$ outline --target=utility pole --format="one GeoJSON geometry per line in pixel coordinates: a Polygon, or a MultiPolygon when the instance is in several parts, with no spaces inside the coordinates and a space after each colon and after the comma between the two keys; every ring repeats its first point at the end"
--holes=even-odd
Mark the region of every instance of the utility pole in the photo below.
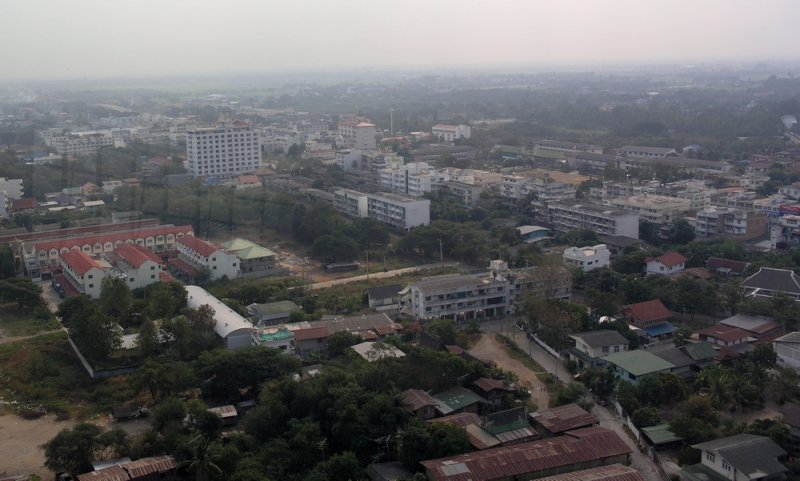
{"type": "Polygon", "coordinates": [[[394,137],[393,136],[393,116],[394,108],[390,109],[390,136],[394,137]]]}
{"type": "Polygon", "coordinates": [[[369,284],[369,276],[370,272],[369,267],[369,251],[367,247],[366,254],[366,259],[367,281],[369,284]]]}
{"type": "Polygon", "coordinates": [[[442,239],[438,239],[439,243],[440,251],[440,266],[443,266],[443,244],[442,239]]]}

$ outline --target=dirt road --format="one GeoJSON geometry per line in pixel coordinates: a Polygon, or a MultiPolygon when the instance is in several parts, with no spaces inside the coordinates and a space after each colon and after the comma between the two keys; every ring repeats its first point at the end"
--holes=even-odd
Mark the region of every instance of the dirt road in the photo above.
{"type": "Polygon", "coordinates": [[[500,343],[495,339],[494,334],[484,334],[479,341],[469,352],[476,357],[485,361],[492,361],[496,363],[497,367],[514,373],[517,375],[521,384],[530,390],[532,396],[532,400],[540,410],[548,407],[549,403],[549,395],[544,384],[537,378],[536,373],[517,360],[510,357],[500,343]]]}
{"type": "Polygon", "coordinates": [[[35,420],[26,420],[15,415],[2,415],[0,419],[0,471],[7,471],[9,475],[37,474],[42,479],[51,479],[53,474],[44,467],[44,452],[38,447],[53,438],[63,429],[71,428],[75,423],[74,421],[55,421],[55,415],[48,415],[35,420]]]}
{"type": "Polygon", "coordinates": [[[406,274],[417,272],[430,269],[435,269],[444,266],[449,267],[459,265],[455,263],[445,263],[443,264],[431,264],[411,267],[392,270],[384,272],[375,272],[368,275],[362,275],[315,283],[309,286],[311,290],[323,289],[334,286],[373,279],[385,279],[406,274]]]}

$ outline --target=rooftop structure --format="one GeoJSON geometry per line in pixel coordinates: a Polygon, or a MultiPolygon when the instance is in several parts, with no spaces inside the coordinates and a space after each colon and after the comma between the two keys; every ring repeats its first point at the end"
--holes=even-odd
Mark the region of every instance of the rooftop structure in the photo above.
{"type": "Polygon", "coordinates": [[[564,250],[562,257],[565,264],[571,266],[579,268],[584,272],[588,272],[600,268],[610,266],[610,252],[604,243],[593,246],[581,247],[569,247],[564,250]]]}
{"type": "Polygon", "coordinates": [[[671,363],[661,358],[650,352],[641,350],[635,350],[610,354],[604,359],[615,367],[615,372],[619,378],[636,384],[642,376],[663,372],[670,372],[675,366],[671,363]]]}
{"type": "Polygon", "coordinates": [[[556,435],[568,431],[598,424],[598,419],[593,415],[576,404],[572,403],[533,413],[531,416],[535,423],[539,425],[545,432],[551,435],[556,435]]]}
{"type": "Polygon", "coordinates": [[[220,338],[224,339],[227,349],[237,349],[252,345],[252,337],[253,325],[248,321],[201,287],[189,285],[185,287],[187,294],[187,306],[192,309],[198,309],[206,304],[214,310],[214,330],[220,338]]]}

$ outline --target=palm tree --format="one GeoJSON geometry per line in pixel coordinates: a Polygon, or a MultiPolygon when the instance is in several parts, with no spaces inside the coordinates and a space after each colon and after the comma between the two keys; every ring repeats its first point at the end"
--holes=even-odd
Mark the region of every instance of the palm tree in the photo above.
{"type": "Polygon", "coordinates": [[[189,472],[194,474],[196,481],[211,481],[221,474],[222,470],[216,463],[221,459],[221,455],[216,450],[217,444],[206,438],[202,437],[193,445],[193,457],[180,463],[179,468],[184,469],[189,472]]]}

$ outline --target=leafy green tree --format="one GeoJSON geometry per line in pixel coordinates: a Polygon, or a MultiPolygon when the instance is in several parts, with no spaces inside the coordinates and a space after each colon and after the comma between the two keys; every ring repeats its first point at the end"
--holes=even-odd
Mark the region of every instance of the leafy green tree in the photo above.
{"type": "Polygon", "coordinates": [[[363,471],[360,466],[358,459],[354,453],[349,451],[346,451],[341,453],[337,453],[321,463],[318,463],[310,473],[306,479],[309,481],[346,481],[363,479],[363,471]]]}
{"type": "Polygon", "coordinates": [[[103,361],[107,359],[112,352],[120,347],[121,343],[121,329],[118,323],[112,318],[97,311],[95,311],[86,317],[75,320],[69,328],[70,335],[79,347],[84,356],[91,360],[98,361],[103,361]]]}
{"type": "Polygon", "coordinates": [[[717,428],[719,421],[717,413],[709,397],[705,397],[694,395],[676,407],[676,410],[679,414],[670,422],[671,430],[677,435],[683,437],[687,444],[702,442],[718,437],[717,428]]]}
{"type": "Polygon", "coordinates": [[[158,333],[155,325],[152,320],[147,320],[143,322],[136,339],[136,347],[143,358],[149,357],[157,353],[158,347],[158,333]]]}
{"type": "Polygon", "coordinates": [[[662,418],[658,409],[653,407],[644,407],[635,411],[632,416],[632,421],[636,427],[641,428],[658,425],[662,422],[662,418]]]}
{"type": "Polygon", "coordinates": [[[191,457],[179,464],[179,468],[193,475],[196,481],[211,481],[222,478],[223,472],[219,465],[222,459],[221,453],[219,451],[219,446],[211,440],[201,437],[197,441],[193,443],[191,457]]]}
{"type": "Polygon", "coordinates": [[[94,424],[86,423],[77,424],[73,429],[65,429],[61,431],[52,439],[43,445],[45,457],[45,466],[53,472],[65,472],[75,474],[91,471],[94,452],[98,445],[98,438],[102,433],[102,429],[94,424]]]}
{"type": "Polygon", "coordinates": [[[153,428],[157,431],[163,434],[172,431],[177,431],[181,430],[187,414],[187,409],[184,403],[180,400],[176,398],[167,398],[160,403],[153,412],[153,428]]]}
{"type": "Polygon", "coordinates": [[[447,319],[435,319],[428,324],[427,329],[430,333],[439,339],[443,343],[447,345],[452,345],[456,344],[456,329],[454,321],[447,319]]]}
{"type": "Polygon", "coordinates": [[[108,276],[103,279],[99,301],[101,312],[121,323],[125,320],[132,306],[133,298],[130,288],[123,279],[113,276],[108,276]]]}
{"type": "Polygon", "coordinates": [[[82,295],[80,296],[73,296],[66,298],[60,305],[57,314],[61,319],[64,326],[70,328],[78,324],[83,319],[90,316],[96,312],[96,308],[94,304],[88,296],[82,295]]]}
{"type": "Polygon", "coordinates": [[[363,341],[359,335],[346,331],[340,331],[333,334],[329,337],[327,342],[328,346],[328,353],[332,356],[337,357],[345,354],[350,347],[363,341]]]}
{"type": "Polygon", "coordinates": [[[36,285],[28,278],[9,278],[0,280],[0,303],[9,303],[16,302],[20,307],[35,308],[41,306],[43,303],[41,296],[42,291],[40,286],[36,285]]]}
{"type": "Polygon", "coordinates": [[[343,235],[323,235],[316,239],[312,247],[313,256],[327,262],[346,261],[352,260],[358,257],[358,246],[353,240],[343,235]]]}
{"type": "Polygon", "coordinates": [[[301,363],[296,359],[285,355],[279,350],[263,347],[254,346],[233,351],[227,350],[216,350],[202,353],[195,364],[195,369],[198,379],[207,380],[203,382],[203,390],[211,397],[220,398],[237,395],[238,389],[250,387],[255,388],[267,380],[274,379],[297,372],[301,363]]]}
{"type": "Polygon", "coordinates": [[[8,245],[0,246],[0,280],[15,277],[17,269],[12,248],[8,245]]]}
{"type": "Polygon", "coordinates": [[[788,452],[795,452],[796,446],[792,439],[789,427],[780,421],[772,419],[756,419],[745,429],[745,433],[768,437],[788,452]]]}

